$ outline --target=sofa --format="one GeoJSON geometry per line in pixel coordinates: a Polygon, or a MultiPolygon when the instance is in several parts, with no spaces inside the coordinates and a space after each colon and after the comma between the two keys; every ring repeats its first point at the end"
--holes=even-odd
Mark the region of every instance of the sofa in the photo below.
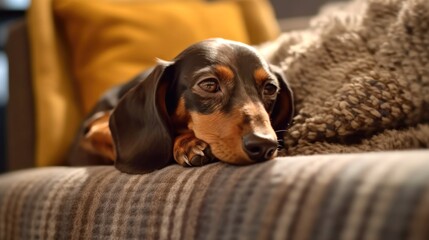
{"type": "Polygon", "coordinates": [[[150,174],[140,175],[130,175],[121,173],[111,166],[75,167],[48,167],[13,172],[0,176],[0,239],[428,239],[427,224],[429,214],[428,200],[429,165],[427,150],[381,153],[339,154],[280,158],[262,164],[240,167],[217,163],[199,168],[185,168],[173,165],[150,174]]]}
{"type": "MultiPolygon", "coordinates": [[[[427,226],[429,215],[429,151],[425,142],[426,134],[405,147],[392,144],[377,148],[362,148],[341,138],[336,142],[300,141],[283,156],[267,162],[246,166],[234,166],[219,162],[202,167],[186,168],[175,164],[148,174],[132,175],[121,173],[112,166],[67,166],[67,146],[85,113],[84,98],[80,98],[79,87],[69,82],[58,83],[58,76],[64,76],[69,81],[76,81],[77,75],[73,69],[63,67],[73,65],[67,46],[63,41],[67,34],[55,39],[34,40],[38,33],[28,20],[42,16],[45,24],[56,22],[58,17],[48,18],[45,11],[52,11],[51,5],[42,6],[35,4],[26,19],[16,23],[10,33],[7,48],[10,65],[10,100],[8,108],[8,172],[0,176],[0,239],[428,239],[427,226]],[[55,68],[54,73],[40,66],[49,66],[49,59],[35,59],[48,43],[53,44],[46,50],[61,54],[49,55],[55,68]],[[36,89],[43,86],[56,92],[53,96],[47,97],[36,89]],[[33,71],[47,72],[56,76],[48,81],[33,71]],[[57,129],[50,135],[43,135],[47,125],[57,129]]],[[[282,64],[271,46],[266,46],[264,42],[279,42],[290,44],[288,36],[279,36],[280,32],[308,29],[309,19],[285,19],[265,34],[265,39],[248,42],[261,46],[260,50],[271,62],[282,64]]],[[[274,24],[271,10],[266,1],[255,0],[259,10],[266,8],[264,31],[274,24]]],[[[300,124],[298,111],[296,122],[291,128],[300,124]]],[[[50,30],[58,30],[58,25],[54,25],[50,30]]],[[[264,35],[255,30],[258,37],[264,35]]]]}

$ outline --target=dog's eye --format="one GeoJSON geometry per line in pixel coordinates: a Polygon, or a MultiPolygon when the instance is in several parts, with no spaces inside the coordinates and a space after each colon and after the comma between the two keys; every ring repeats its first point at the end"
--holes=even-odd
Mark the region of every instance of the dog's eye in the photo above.
{"type": "Polygon", "coordinates": [[[267,83],[267,85],[266,83],[263,90],[263,94],[268,96],[272,96],[272,95],[276,94],[278,89],[277,86],[271,83],[267,83]]]}
{"type": "Polygon", "coordinates": [[[209,78],[204,80],[203,80],[198,83],[198,86],[203,90],[210,93],[215,93],[219,91],[220,89],[219,83],[218,83],[217,79],[213,78],[209,78]]]}

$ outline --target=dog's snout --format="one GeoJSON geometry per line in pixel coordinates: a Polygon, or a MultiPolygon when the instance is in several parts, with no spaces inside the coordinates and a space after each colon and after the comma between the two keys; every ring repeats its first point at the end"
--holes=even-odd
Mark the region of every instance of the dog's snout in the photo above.
{"type": "Polygon", "coordinates": [[[265,161],[271,159],[274,155],[277,149],[277,142],[265,136],[260,135],[252,133],[248,134],[243,137],[243,148],[246,153],[252,161],[256,161],[258,162],[265,161]]]}

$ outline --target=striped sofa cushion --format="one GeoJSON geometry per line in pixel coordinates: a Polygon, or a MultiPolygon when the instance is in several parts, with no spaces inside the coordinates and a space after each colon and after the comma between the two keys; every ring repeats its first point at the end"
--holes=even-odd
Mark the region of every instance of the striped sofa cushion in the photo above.
{"type": "Polygon", "coordinates": [[[244,167],[237,167],[218,163],[199,168],[184,168],[176,165],[145,175],[128,175],[119,172],[112,167],[83,167],[79,168],[57,167],[28,170],[10,173],[0,176],[0,239],[428,239],[429,205],[429,151],[386,152],[381,153],[322,155],[281,158],[270,162],[244,167]]]}

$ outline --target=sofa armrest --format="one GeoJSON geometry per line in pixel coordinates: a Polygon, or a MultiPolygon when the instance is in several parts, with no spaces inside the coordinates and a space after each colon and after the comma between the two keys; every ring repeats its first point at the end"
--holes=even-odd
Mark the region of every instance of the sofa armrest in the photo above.
{"type": "Polygon", "coordinates": [[[0,175],[0,239],[225,239],[406,239],[429,239],[428,223],[429,215],[429,150],[352,154],[340,154],[288,157],[249,166],[240,167],[217,163],[198,168],[185,168],[176,164],[149,174],[133,175],[121,173],[112,166],[103,166],[72,168],[68,167],[49,167],[26,170],[0,175]]]}
{"type": "Polygon", "coordinates": [[[6,52],[8,57],[9,67],[9,100],[7,108],[7,171],[31,167],[35,166],[34,156],[35,150],[35,125],[33,88],[30,67],[30,57],[27,32],[27,26],[25,20],[21,19],[11,25],[9,29],[9,33],[6,45],[6,52]]]}

